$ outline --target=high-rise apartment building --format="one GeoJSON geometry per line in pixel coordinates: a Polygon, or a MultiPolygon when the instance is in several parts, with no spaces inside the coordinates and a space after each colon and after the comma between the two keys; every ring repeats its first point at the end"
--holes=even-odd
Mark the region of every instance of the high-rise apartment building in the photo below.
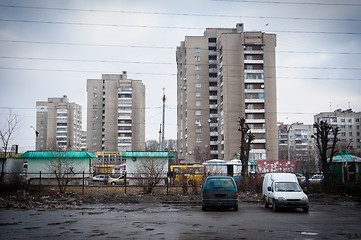
{"type": "Polygon", "coordinates": [[[36,104],[37,111],[36,116],[36,131],[37,135],[36,140],[36,150],[80,150],[81,148],[82,115],[82,110],[81,106],[75,103],[70,103],[68,98],[65,95],[61,98],[48,98],[48,101],[37,101],[36,104]]]}
{"type": "Polygon", "coordinates": [[[341,110],[343,109],[338,109],[332,112],[322,112],[314,116],[314,121],[318,123],[321,121],[327,121],[330,125],[335,127],[339,127],[340,131],[338,137],[341,140],[338,144],[338,148],[339,150],[343,149],[347,149],[351,152],[357,153],[361,153],[361,112],[355,112],[351,109],[341,110]]]}
{"type": "Polygon", "coordinates": [[[277,130],[276,81],[275,60],[276,35],[262,32],[244,32],[243,23],[238,23],[235,28],[207,28],[202,36],[186,36],[177,48],[176,54],[177,68],[177,119],[178,159],[187,163],[200,162],[214,158],[229,160],[237,157],[240,151],[240,141],[241,137],[237,120],[241,117],[245,117],[246,121],[255,137],[250,154],[250,160],[266,159],[278,159],[277,130]]]}
{"type": "Polygon", "coordinates": [[[295,160],[297,172],[301,172],[310,171],[312,172],[316,170],[315,166],[316,162],[317,154],[314,140],[311,136],[314,134],[314,130],[313,125],[296,122],[297,123],[287,124],[280,123],[278,127],[279,157],[278,159],[285,160],[295,160]]]}
{"type": "Polygon", "coordinates": [[[87,116],[87,147],[89,151],[141,151],[145,149],[145,87],[140,80],[127,79],[127,74],[125,71],[121,74],[103,74],[101,79],[87,79],[87,103],[88,107],[87,116]]]}

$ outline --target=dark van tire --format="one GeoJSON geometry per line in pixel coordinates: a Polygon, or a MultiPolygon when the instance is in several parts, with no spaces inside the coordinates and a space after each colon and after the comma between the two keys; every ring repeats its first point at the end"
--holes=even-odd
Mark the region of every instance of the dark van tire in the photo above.
{"type": "Polygon", "coordinates": [[[267,208],[269,207],[269,204],[267,200],[265,198],[264,201],[264,207],[267,208]]]}
{"type": "Polygon", "coordinates": [[[278,208],[275,202],[275,200],[273,200],[272,206],[272,210],[275,212],[279,211],[278,210],[278,208]]]}
{"type": "Polygon", "coordinates": [[[202,204],[202,211],[206,211],[207,209],[207,207],[206,206],[202,204]]]}
{"type": "Polygon", "coordinates": [[[233,208],[234,211],[238,211],[238,204],[236,204],[233,208]]]}
{"type": "Polygon", "coordinates": [[[309,211],[309,207],[305,207],[304,209],[303,207],[303,212],[306,213],[310,212],[309,211]]]}

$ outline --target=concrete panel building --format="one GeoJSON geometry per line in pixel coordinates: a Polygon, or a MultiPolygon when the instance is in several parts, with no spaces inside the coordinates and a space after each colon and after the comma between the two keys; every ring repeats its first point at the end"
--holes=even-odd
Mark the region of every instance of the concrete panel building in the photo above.
{"type": "Polygon", "coordinates": [[[326,121],[334,127],[338,126],[340,128],[340,132],[338,138],[341,140],[338,144],[338,150],[344,149],[348,149],[350,153],[359,154],[361,153],[361,133],[360,135],[361,129],[361,112],[354,112],[351,108],[346,110],[338,109],[332,112],[322,112],[318,114],[314,115],[314,122],[320,123],[320,121],[326,121]]]}
{"type": "Polygon", "coordinates": [[[87,102],[88,106],[87,117],[87,149],[94,152],[99,151],[143,151],[145,148],[145,88],[143,84],[140,80],[127,79],[127,74],[125,71],[121,74],[103,74],[101,79],[87,79],[87,102]]]}
{"type": "Polygon", "coordinates": [[[198,163],[210,159],[217,158],[227,160],[237,158],[240,148],[240,134],[237,121],[239,117],[245,117],[246,121],[255,137],[250,154],[250,160],[266,159],[277,159],[278,152],[277,135],[277,118],[275,57],[276,35],[262,32],[244,32],[243,23],[238,23],[235,28],[207,28],[202,36],[186,36],[177,48],[176,54],[177,68],[177,90],[178,96],[177,117],[178,159],[186,163],[198,163]]]}
{"type": "Polygon", "coordinates": [[[37,135],[36,140],[36,150],[51,150],[55,151],[62,150],[80,150],[81,148],[82,115],[82,107],[78,104],[69,102],[69,100],[65,94],[62,98],[50,98],[46,101],[37,101],[36,106],[37,110],[36,115],[36,130],[37,135]]]}

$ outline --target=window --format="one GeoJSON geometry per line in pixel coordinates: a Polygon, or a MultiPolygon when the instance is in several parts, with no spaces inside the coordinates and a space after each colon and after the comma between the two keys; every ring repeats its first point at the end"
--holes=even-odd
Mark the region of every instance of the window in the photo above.
{"type": "Polygon", "coordinates": [[[201,88],[201,83],[195,83],[195,88],[201,88]]]}
{"type": "Polygon", "coordinates": [[[200,107],[201,105],[201,101],[195,101],[195,105],[196,107],[200,107]]]}
{"type": "Polygon", "coordinates": [[[195,70],[201,70],[201,66],[199,65],[195,65],[195,70]]]}
{"type": "Polygon", "coordinates": [[[199,74],[195,74],[195,78],[198,79],[200,79],[201,75],[199,74]]]}
{"type": "Polygon", "coordinates": [[[200,52],[200,48],[199,47],[195,47],[194,50],[195,52],[199,53],[200,52]]]}
{"type": "Polygon", "coordinates": [[[195,56],[195,61],[198,62],[200,61],[200,56],[195,56]]]}
{"type": "Polygon", "coordinates": [[[202,142],[202,138],[200,137],[196,137],[196,141],[197,143],[201,143],[202,142]]]}
{"type": "Polygon", "coordinates": [[[201,110],[196,110],[195,113],[196,116],[200,116],[201,114],[201,110]]]}
{"type": "Polygon", "coordinates": [[[201,93],[200,92],[196,92],[195,95],[195,97],[201,97],[201,93]]]}

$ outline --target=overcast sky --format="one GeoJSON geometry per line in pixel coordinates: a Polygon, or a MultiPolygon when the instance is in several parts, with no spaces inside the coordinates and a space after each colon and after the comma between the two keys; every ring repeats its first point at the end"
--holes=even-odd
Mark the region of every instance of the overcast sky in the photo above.
{"type": "Polygon", "coordinates": [[[31,126],[35,126],[36,118],[36,101],[45,101],[50,97],[61,97],[66,94],[70,101],[80,104],[83,108],[83,128],[86,129],[86,80],[100,78],[102,73],[120,73],[127,70],[129,79],[142,80],[146,88],[146,139],[158,139],[159,126],[162,121],[162,103],[163,87],[167,98],[165,134],[165,139],[176,139],[176,46],[188,36],[202,36],[205,28],[234,28],[238,22],[243,22],[247,31],[263,31],[277,34],[276,56],[278,121],[286,123],[301,122],[312,125],[314,115],[320,112],[351,108],[357,112],[361,112],[361,5],[360,1],[324,0],[307,1],[283,0],[276,1],[268,0],[228,0],[200,1],[138,0],[127,1],[103,0],[69,0],[57,1],[35,0],[0,0],[0,127],[4,127],[4,120],[9,114],[9,110],[18,115],[22,122],[11,144],[19,144],[21,152],[35,149],[35,134],[31,126]]]}

